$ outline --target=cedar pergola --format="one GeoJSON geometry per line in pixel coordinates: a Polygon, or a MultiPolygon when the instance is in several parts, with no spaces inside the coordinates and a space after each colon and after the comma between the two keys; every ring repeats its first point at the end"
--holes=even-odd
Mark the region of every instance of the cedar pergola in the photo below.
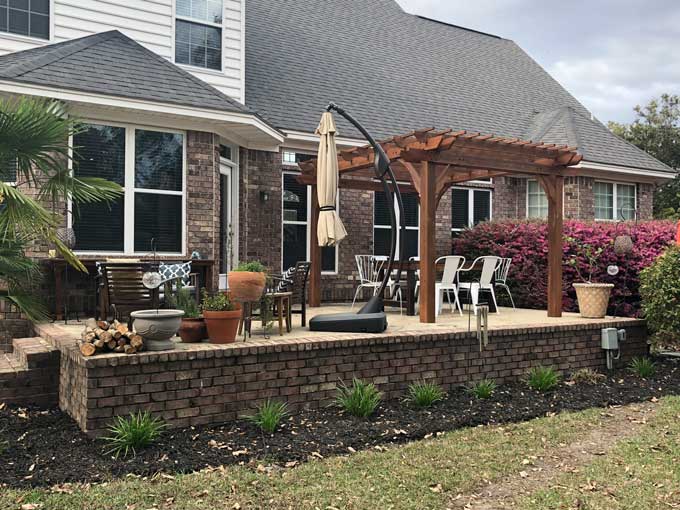
{"type": "MultiPolygon", "coordinates": [[[[435,213],[440,200],[451,186],[468,181],[510,175],[534,176],[546,192],[549,206],[548,217],[549,243],[548,266],[548,317],[560,317],[562,313],[562,245],[564,175],[568,166],[579,164],[582,158],[576,147],[536,142],[465,131],[441,130],[430,128],[415,131],[379,142],[389,158],[397,180],[408,184],[399,184],[400,192],[418,193],[420,204],[420,322],[435,323],[435,213]]],[[[374,180],[374,150],[368,145],[339,151],[339,188],[382,191],[381,184],[374,180]]],[[[310,306],[320,306],[321,266],[321,249],[318,245],[316,231],[319,210],[316,189],[316,159],[300,163],[302,173],[297,180],[313,187],[311,242],[310,306]]]]}

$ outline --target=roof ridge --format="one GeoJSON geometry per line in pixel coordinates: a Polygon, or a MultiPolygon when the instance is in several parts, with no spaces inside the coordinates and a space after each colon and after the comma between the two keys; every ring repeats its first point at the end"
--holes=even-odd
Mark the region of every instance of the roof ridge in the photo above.
{"type": "Polygon", "coordinates": [[[94,34],[73,40],[68,40],[52,45],[42,46],[8,54],[14,57],[19,54],[26,52],[39,52],[39,50],[44,50],[35,59],[27,62],[21,62],[9,66],[5,74],[15,78],[49,65],[102,42],[110,39],[121,32],[115,30],[94,34]]]}

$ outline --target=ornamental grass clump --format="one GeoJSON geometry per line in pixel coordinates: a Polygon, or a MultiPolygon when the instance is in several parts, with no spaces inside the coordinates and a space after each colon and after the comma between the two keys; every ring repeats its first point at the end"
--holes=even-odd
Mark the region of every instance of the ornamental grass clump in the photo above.
{"type": "Polygon", "coordinates": [[[246,417],[247,420],[256,425],[264,432],[271,434],[274,433],[282,419],[288,416],[289,414],[288,408],[286,403],[269,400],[258,406],[257,411],[254,415],[246,417]]]}
{"type": "Polygon", "coordinates": [[[546,392],[555,388],[559,384],[560,376],[553,367],[536,366],[530,370],[527,377],[527,384],[531,389],[542,392],[546,392]]]}
{"type": "Polygon", "coordinates": [[[577,370],[571,374],[570,381],[575,384],[597,384],[605,380],[606,376],[590,368],[583,368],[578,370],[577,370]]]}
{"type": "Polygon", "coordinates": [[[650,359],[645,357],[634,357],[631,361],[628,367],[629,370],[636,375],[641,378],[646,378],[650,377],[654,375],[656,371],[656,367],[654,362],[650,359]]]}
{"type": "Polygon", "coordinates": [[[138,450],[145,448],[157,441],[166,426],[160,418],[155,418],[147,411],[142,413],[141,411],[136,414],[132,413],[127,417],[116,417],[115,421],[108,429],[110,435],[102,438],[110,444],[105,453],[112,454],[117,458],[121,457],[126,457],[131,453],[134,457],[138,450]]]}
{"type": "Polygon", "coordinates": [[[409,384],[406,400],[417,407],[422,408],[426,408],[430,407],[435,403],[444,399],[446,394],[440,386],[433,382],[424,381],[420,381],[409,384]]]}
{"type": "Polygon", "coordinates": [[[382,398],[381,394],[376,388],[373,383],[368,383],[354,377],[351,386],[347,386],[342,382],[338,387],[338,394],[335,400],[336,404],[352,415],[358,417],[366,418],[374,413],[382,398]]]}
{"type": "Polygon", "coordinates": [[[491,379],[484,379],[479,381],[468,386],[467,390],[471,394],[478,399],[487,399],[491,397],[497,387],[495,381],[491,379]]]}

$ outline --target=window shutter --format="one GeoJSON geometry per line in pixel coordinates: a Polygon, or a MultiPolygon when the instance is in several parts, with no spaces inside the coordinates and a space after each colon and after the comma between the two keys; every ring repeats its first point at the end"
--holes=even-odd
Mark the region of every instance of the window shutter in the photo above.
{"type": "Polygon", "coordinates": [[[452,189],[452,228],[456,229],[467,228],[469,224],[469,192],[465,189],[452,189]]]}

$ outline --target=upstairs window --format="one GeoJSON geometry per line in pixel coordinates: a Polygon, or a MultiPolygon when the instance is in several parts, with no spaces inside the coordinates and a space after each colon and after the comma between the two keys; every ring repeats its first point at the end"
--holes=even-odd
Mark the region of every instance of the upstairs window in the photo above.
{"type": "Polygon", "coordinates": [[[175,58],[176,63],[222,71],[222,17],[223,5],[222,0],[177,0],[176,11],[175,58]]]}
{"type": "Polygon", "coordinates": [[[0,32],[8,33],[48,40],[50,39],[50,0],[0,0],[0,32]]]}

